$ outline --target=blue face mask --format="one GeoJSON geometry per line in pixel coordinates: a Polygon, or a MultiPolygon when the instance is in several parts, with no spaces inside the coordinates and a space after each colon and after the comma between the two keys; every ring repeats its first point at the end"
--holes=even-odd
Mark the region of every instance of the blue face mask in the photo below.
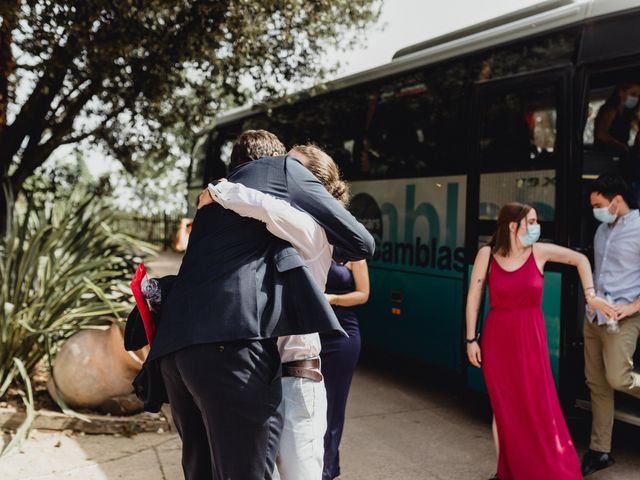
{"type": "Polygon", "coordinates": [[[596,220],[603,223],[608,224],[612,223],[617,219],[617,215],[610,212],[608,207],[603,207],[601,208],[593,208],[593,214],[596,220]]]}
{"type": "Polygon", "coordinates": [[[532,224],[527,226],[527,230],[526,234],[517,236],[524,247],[528,247],[532,245],[539,240],[541,232],[541,228],[540,224],[532,224]]]}
{"type": "Polygon", "coordinates": [[[630,96],[628,97],[627,97],[624,103],[625,108],[630,109],[632,109],[636,107],[638,103],[639,99],[639,97],[635,96],[630,96]]]}

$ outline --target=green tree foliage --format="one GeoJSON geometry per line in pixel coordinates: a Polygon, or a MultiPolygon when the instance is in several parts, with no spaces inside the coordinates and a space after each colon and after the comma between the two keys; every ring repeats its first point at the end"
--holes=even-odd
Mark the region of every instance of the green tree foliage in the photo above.
{"type": "Polygon", "coordinates": [[[295,80],[322,76],[324,69],[319,60],[328,47],[355,40],[355,35],[378,17],[381,0],[131,0],[2,0],[0,7],[0,171],[16,195],[24,182],[59,146],[87,139],[102,146],[130,171],[134,171],[142,158],[169,148],[166,128],[192,130],[230,103],[246,100],[247,85],[269,94],[278,94],[295,80]]]}

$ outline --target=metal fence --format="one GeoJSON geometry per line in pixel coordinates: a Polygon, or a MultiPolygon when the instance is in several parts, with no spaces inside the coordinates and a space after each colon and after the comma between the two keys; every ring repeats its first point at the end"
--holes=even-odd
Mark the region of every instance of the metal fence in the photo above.
{"type": "Polygon", "coordinates": [[[170,247],[175,236],[178,227],[182,218],[181,216],[164,214],[149,217],[126,214],[120,214],[115,217],[113,221],[114,228],[121,232],[129,235],[135,238],[160,246],[166,249],[170,247]]]}

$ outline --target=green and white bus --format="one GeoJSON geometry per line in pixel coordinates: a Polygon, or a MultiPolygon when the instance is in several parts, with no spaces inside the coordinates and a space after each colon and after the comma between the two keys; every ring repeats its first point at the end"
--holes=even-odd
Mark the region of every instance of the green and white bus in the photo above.
{"type": "MultiPolygon", "coordinates": [[[[460,375],[471,389],[483,389],[480,372],[468,366],[463,348],[466,283],[476,251],[492,234],[500,205],[513,200],[534,205],[542,222],[542,238],[589,253],[596,225],[588,201],[588,184],[603,172],[620,172],[620,155],[594,149],[594,117],[605,100],[620,83],[640,83],[640,0],[548,0],[526,9],[398,51],[390,63],[291,95],[276,103],[241,108],[218,117],[212,127],[196,138],[189,176],[190,204],[208,181],[225,176],[233,140],[245,129],[264,128],[278,135],[287,146],[312,141],[326,150],[338,163],[352,190],[351,209],[377,239],[377,252],[370,264],[371,296],[361,313],[363,342],[378,349],[401,354],[460,375]]],[[[589,407],[583,374],[582,330],[584,303],[574,269],[550,265],[545,273],[544,308],[553,373],[565,407],[589,407]]],[[[618,418],[640,424],[640,402],[627,398],[619,402],[618,418]]]]}

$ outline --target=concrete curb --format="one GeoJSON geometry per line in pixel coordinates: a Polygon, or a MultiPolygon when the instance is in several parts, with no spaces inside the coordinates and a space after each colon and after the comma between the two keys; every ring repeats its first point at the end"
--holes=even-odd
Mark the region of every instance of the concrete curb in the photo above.
{"type": "MultiPolygon", "coordinates": [[[[32,428],[44,430],[67,431],[82,432],[88,434],[111,434],[130,435],[145,432],[168,432],[173,428],[163,412],[154,414],[146,412],[130,416],[109,416],[90,414],[85,415],[91,422],[87,422],[68,416],[62,413],[48,410],[37,410],[32,428]]],[[[24,411],[17,410],[12,407],[1,407],[0,412],[0,430],[9,431],[17,429],[25,419],[26,415],[24,411]]]]}

